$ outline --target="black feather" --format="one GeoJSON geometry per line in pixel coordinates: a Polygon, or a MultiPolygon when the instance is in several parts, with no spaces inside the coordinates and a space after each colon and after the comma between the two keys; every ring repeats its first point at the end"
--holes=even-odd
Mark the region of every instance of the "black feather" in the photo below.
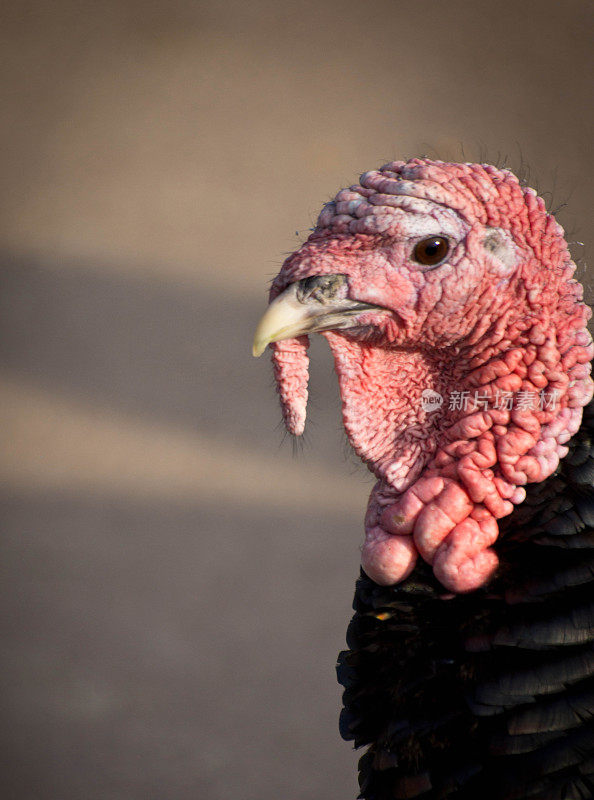
{"type": "Polygon", "coordinates": [[[501,566],[491,585],[469,595],[447,596],[427,565],[421,563],[407,580],[395,587],[380,587],[363,574],[358,581],[347,638],[348,649],[340,654],[337,673],[344,690],[340,730],[343,737],[369,749],[360,760],[360,797],[375,800],[418,798],[422,800],[583,800],[594,797],[594,402],[585,411],[582,427],[570,443],[568,454],[553,477],[528,487],[526,501],[502,522],[498,550],[501,566]]]}

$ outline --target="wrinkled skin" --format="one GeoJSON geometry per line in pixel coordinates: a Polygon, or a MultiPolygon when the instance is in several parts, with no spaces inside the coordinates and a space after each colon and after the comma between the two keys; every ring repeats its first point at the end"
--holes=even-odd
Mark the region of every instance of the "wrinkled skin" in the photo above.
{"type": "MultiPolygon", "coordinates": [[[[593,396],[589,369],[594,349],[585,325],[591,313],[582,301],[582,287],[572,278],[574,269],[562,230],[532,190],[522,187],[512,173],[485,165],[463,165],[415,159],[393,163],[362,176],[360,184],[341,191],[323,210],[310,238],[286,260],[271,289],[271,300],[296,281],[316,275],[346,275],[349,299],[373,304],[389,311],[367,310],[346,330],[323,332],[333,352],[343,404],[343,421],[351,444],[378,479],[367,508],[362,563],[367,575],[380,584],[395,584],[411,573],[418,555],[433,566],[435,575],[450,592],[467,592],[487,583],[498,565],[493,546],[499,534],[497,522],[524,499],[524,484],[540,481],[552,474],[566,451],[565,444],[579,428],[583,408],[593,396]],[[446,260],[428,268],[414,259],[415,243],[438,234],[450,243],[446,260]],[[428,407],[422,400],[428,389],[444,398],[440,407],[428,407]],[[500,403],[513,392],[512,408],[500,403]]],[[[303,431],[307,398],[307,337],[273,343],[273,362],[286,424],[295,435],[303,431]]]]}

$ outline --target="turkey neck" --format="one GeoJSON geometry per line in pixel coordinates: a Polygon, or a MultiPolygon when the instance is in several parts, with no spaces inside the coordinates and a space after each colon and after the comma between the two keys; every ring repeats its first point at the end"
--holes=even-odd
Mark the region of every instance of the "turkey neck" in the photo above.
{"type": "Polygon", "coordinates": [[[459,416],[455,410],[450,410],[450,399],[465,390],[464,367],[460,362],[458,352],[420,350],[381,347],[353,341],[339,333],[325,332],[333,354],[340,388],[344,426],[352,446],[374,474],[398,492],[402,492],[415,481],[436,452],[445,431],[459,416]]]}

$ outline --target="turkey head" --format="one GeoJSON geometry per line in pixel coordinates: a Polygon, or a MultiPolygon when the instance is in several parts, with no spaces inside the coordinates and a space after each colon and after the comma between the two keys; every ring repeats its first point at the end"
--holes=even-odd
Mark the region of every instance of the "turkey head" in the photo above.
{"type": "Polygon", "coordinates": [[[418,555],[432,565],[436,578],[451,592],[466,592],[488,583],[498,564],[493,547],[499,533],[497,522],[525,498],[524,484],[543,480],[555,471],[594,391],[589,368],[594,351],[586,325],[589,315],[562,230],[533,190],[522,186],[511,172],[490,166],[414,159],[394,162],[362,175],[359,184],[340,191],[323,209],[309,239],[287,258],[271,287],[270,304],[255,334],[254,354],[259,355],[269,343],[285,422],[290,433],[301,435],[305,423],[308,371],[308,333],[319,332],[329,341],[339,381],[344,427],[354,449],[377,477],[366,514],[362,566],[372,580],[385,585],[398,583],[411,572],[418,555]]]}

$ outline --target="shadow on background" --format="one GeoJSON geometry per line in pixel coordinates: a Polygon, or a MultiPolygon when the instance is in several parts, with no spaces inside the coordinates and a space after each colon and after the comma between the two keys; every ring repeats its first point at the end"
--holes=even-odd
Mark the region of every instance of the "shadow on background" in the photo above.
{"type": "Polygon", "coordinates": [[[348,517],[303,513],[289,520],[282,513],[229,511],[217,503],[193,505],[114,501],[113,497],[54,495],[4,498],[3,680],[7,688],[2,734],[4,797],[223,797],[223,791],[240,798],[260,791],[271,796],[314,797],[319,786],[332,780],[331,790],[352,791],[354,765],[347,748],[337,746],[336,715],[339,697],[332,668],[346,622],[350,584],[343,579],[353,561],[336,551],[350,524],[348,517]]]}
{"type": "Polygon", "coordinates": [[[4,797],[14,800],[79,800],[346,798],[356,795],[355,756],[337,735],[340,695],[333,669],[349,616],[370,476],[344,464],[337,392],[325,343],[312,343],[312,398],[307,445],[298,459],[280,442],[278,408],[267,361],[249,356],[251,333],[266,301],[266,285],[288,252],[305,237],[322,203],[364,170],[410,155],[528,162],[542,190],[556,188],[552,206],[571,198],[559,219],[571,230],[574,258],[591,252],[592,2],[406,2],[395,0],[289,3],[180,0],[81,2],[13,2],[0,27],[4,64],[0,137],[4,191],[0,200],[0,398],[5,414],[0,455],[3,509],[2,584],[4,797]]]}
{"type": "Polygon", "coordinates": [[[56,269],[4,255],[1,279],[2,396],[9,423],[0,458],[3,483],[3,624],[5,708],[2,738],[6,762],[3,786],[10,797],[243,797],[247,778],[265,796],[313,797],[328,778],[328,759],[333,765],[332,787],[352,792],[354,761],[335,733],[339,693],[332,667],[344,635],[368,479],[327,475],[339,455],[337,403],[333,424],[321,426],[311,464],[279,450],[278,411],[266,364],[249,359],[249,341],[259,309],[235,296],[224,300],[211,290],[189,290],[108,270],[56,269]]]}

